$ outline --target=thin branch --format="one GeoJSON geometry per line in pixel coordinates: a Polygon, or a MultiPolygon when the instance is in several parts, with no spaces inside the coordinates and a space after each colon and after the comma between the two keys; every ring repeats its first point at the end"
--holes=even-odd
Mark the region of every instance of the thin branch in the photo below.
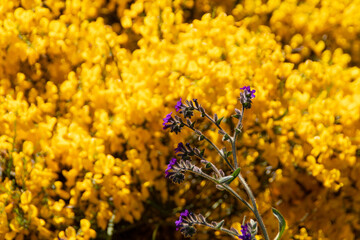
{"type": "MultiPolygon", "coordinates": [[[[211,140],[201,133],[201,136],[203,136],[205,140],[213,146],[219,154],[225,161],[232,170],[236,170],[235,169],[228,160],[227,158],[221,151],[211,140]]],[[[196,129],[189,125],[183,122],[184,125],[189,128],[195,132],[196,129]]]]}

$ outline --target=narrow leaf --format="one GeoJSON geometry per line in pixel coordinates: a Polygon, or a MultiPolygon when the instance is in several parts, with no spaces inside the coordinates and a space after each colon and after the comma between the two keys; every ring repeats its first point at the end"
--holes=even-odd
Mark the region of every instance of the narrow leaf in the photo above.
{"type": "Polygon", "coordinates": [[[239,174],[240,172],[240,168],[237,168],[232,174],[232,175],[235,179],[239,174]]]}
{"type": "Polygon", "coordinates": [[[239,232],[237,231],[238,230],[233,227],[232,227],[229,229],[237,235],[239,235],[239,232]]]}
{"type": "Polygon", "coordinates": [[[230,136],[227,134],[225,134],[222,139],[222,141],[226,141],[230,139],[230,136]]]}
{"type": "Polygon", "coordinates": [[[218,223],[217,224],[215,228],[217,229],[221,229],[224,224],[224,220],[223,220],[218,223]]]}
{"type": "Polygon", "coordinates": [[[235,180],[235,178],[239,175],[240,171],[240,168],[237,169],[233,172],[231,176],[234,177],[225,183],[227,184],[231,184],[230,183],[235,180]]]}
{"type": "Polygon", "coordinates": [[[275,217],[278,219],[279,223],[279,231],[276,237],[275,236],[275,240],[279,240],[283,234],[285,230],[286,226],[286,223],[284,218],[279,211],[274,208],[272,208],[272,211],[275,217]]]}
{"type": "Polygon", "coordinates": [[[226,176],[219,179],[219,183],[224,184],[222,183],[227,183],[228,181],[233,180],[234,177],[230,175],[231,176],[226,176]]]}
{"type": "Polygon", "coordinates": [[[219,125],[220,125],[220,124],[224,117],[222,117],[216,121],[216,124],[219,125]]]}
{"type": "Polygon", "coordinates": [[[201,149],[200,155],[203,156],[204,156],[205,149],[203,149],[202,151],[201,149]]]}

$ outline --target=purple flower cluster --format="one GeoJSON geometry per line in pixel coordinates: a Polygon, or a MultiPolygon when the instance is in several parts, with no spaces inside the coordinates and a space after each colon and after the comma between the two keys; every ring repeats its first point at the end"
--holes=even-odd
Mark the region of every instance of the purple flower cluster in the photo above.
{"type": "Polygon", "coordinates": [[[184,160],[191,160],[191,156],[194,156],[195,154],[194,149],[189,145],[191,144],[187,143],[185,145],[181,142],[179,142],[177,148],[175,148],[175,153],[184,160]]]}
{"type": "Polygon", "coordinates": [[[175,148],[175,153],[182,152],[184,151],[185,147],[183,143],[181,142],[179,142],[177,148],[175,148]]]}
{"type": "Polygon", "coordinates": [[[182,226],[183,222],[183,218],[189,216],[189,211],[186,209],[185,211],[180,213],[180,216],[178,220],[176,221],[175,222],[177,229],[176,227],[177,232],[182,226]]]}
{"type": "Polygon", "coordinates": [[[240,238],[238,239],[245,240],[251,240],[252,238],[251,233],[249,229],[249,227],[246,223],[245,225],[242,225],[241,228],[242,228],[241,231],[242,235],[238,237],[240,238]]]}
{"type": "Polygon", "coordinates": [[[170,175],[169,169],[170,171],[175,164],[176,164],[177,160],[176,158],[172,158],[169,163],[167,169],[165,171],[165,176],[167,179],[170,175]]]}
{"type": "Polygon", "coordinates": [[[182,98],[180,98],[180,100],[176,103],[175,108],[176,112],[178,112],[184,115],[185,118],[190,118],[192,117],[194,113],[193,114],[194,109],[198,106],[197,99],[193,99],[193,100],[195,104],[194,106],[193,102],[189,101],[186,100],[185,103],[186,103],[185,105],[182,101],[182,98]]]}
{"type": "Polygon", "coordinates": [[[246,90],[250,95],[251,93],[251,98],[255,98],[254,92],[255,94],[256,90],[252,89],[254,90],[251,90],[250,86],[245,86],[239,89],[244,90],[246,90]]]}
{"type": "Polygon", "coordinates": [[[167,114],[165,118],[163,120],[163,129],[166,130],[168,128],[170,128],[170,132],[175,132],[176,134],[180,132],[183,126],[180,122],[175,120],[171,115],[172,115],[172,111],[171,113],[167,114]]]}
{"type": "Polygon", "coordinates": [[[169,127],[171,126],[166,124],[171,124],[174,120],[171,115],[172,115],[172,111],[171,113],[167,114],[165,118],[163,120],[163,128],[164,130],[168,128],[169,127]]]}
{"type": "Polygon", "coordinates": [[[175,108],[176,112],[180,111],[182,106],[183,106],[182,99],[181,97],[180,99],[175,106],[175,108]]]}
{"type": "Polygon", "coordinates": [[[243,105],[245,109],[247,109],[251,108],[252,101],[250,100],[254,98],[255,98],[255,94],[256,90],[251,90],[250,86],[245,86],[241,88],[240,89],[244,91],[240,93],[240,101],[242,105],[243,105]]]}
{"type": "Polygon", "coordinates": [[[193,227],[193,223],[191,219],[193,217],[193,213],[191,213],[187,210],[183,211],[185,212],[180,213],[180,216],[178,220],[176,222],[175,220],[176,230],[179,231],[186,237],[191,237],[196,233],[196,229],[193,227]],[[192,217],[190,216],[191,214],[192,216],[192,217]]]}
{"type": "Polygon", "coordinates": [[[165,171],[165,177],[169,179],[174,183],[175,183],[179,184],[183,182],[185,178],[185,176],[179,167],[177,161],[177,159],[173,158],[172,158],[169,163],[166,170],[165,171]]]}

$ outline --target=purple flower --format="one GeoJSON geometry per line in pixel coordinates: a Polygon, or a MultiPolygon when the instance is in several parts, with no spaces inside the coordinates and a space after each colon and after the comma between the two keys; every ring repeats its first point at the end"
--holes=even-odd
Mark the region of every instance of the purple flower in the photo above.
{"type": "Polygon", "coordinates": [[[169,179],[174,183],[180,184],[181,183],[184,181],[185,177],[183,173],[177,164],[177,159],[173,158],[172,158],[169,163],[166,170],[165,171],[165,177],[169,179]],[[170,171],[171,170],[173,171],[170,171]]]}
{"type": "Polygon", "coordinates": [[[193,225],[197,223],[195,222],[194,221],[195,217],[194,217],[193,213],[191,213],[187,210],[183,211],[185,212],[180,213],[180,216],[178,220],[176,222],[175,220],[176,230],[179,231],[186,237],[192,237],[196,232],[196,230],[194,226],[193,225]]]}
{"type": "Polygon", "coordinates": [[[186,217],[189,216],[189,211],[186,209],[184,212],[180,213],[181,218],[182,217],[186,217]]]}
{"type": "Polygon", "coordinates": [[[240,101],[244,108],[246,109],[250,109],[251,107],[252,102],[251,99],[255,98],[255,94],[256,90],[251,90],[250,86],[245,86],[239,89],[243,90],[245,90],[244,91],[240,93],[240,101]]]}
{"type": "Polygon", "coordinates": [[[182,98],[180,98],[180,99],[175,106],[176,113],[177,112],[180,110],[181,110],[182,105],[183,106],[182,102],[182,98]]]}
{"type": "Polygon", "coordinates": [[[249,228],[247,224],[241,226],[242,230],[241,228],[241,234],[243,235],[239,236],[239,239],[244,240],[250,240],[252,239],[251,232],[250,233],[249,228]]]}
{"type": "Polygon", "coordinates": [[[183,152],[183,151],[185,147],[181,141],[180,144],[179,142],[177,148],[175,148],[175,153],[182,152],[183,152]]]}
{"type": "Polygon", "coordinates": [[[198,149],[194,148],[191,147],[189,143],[186,143],[185,145],[181,142],[179,142],[177,148],[175,148],[175,152],[179,158],[180,156],[182,160],[191,160],[191,156],[195,156],[196,155],[200,157],[201,153],[198,149]],[[196,154],[197,153],[199,154],[196,154]]]}
{"type": "Polygon", "coordinates": [[[167,114],[165,118],[163,120],[163,128],[164,130],[168,128],[170,128],[170,132],[175,132],[176,134],[179,133],[184,125],[181,121],[177,120],[175,120],[176,119],[180,119],[176,116],[175,117],[175,119],[172,117],[172,112],[168,114],[167,114]]]}
{"type": "Polygon", "coordinates": [[[165,171],[165,177],[168,178],[170,174],[169,171],[169,169],[170,171],[175,164],[176,164],[177,160],[176,158],[172,158],[169,163],[166,170],[165,171]]]}
{"type": "Polygon", "coordinates": [[[190,118],[192,117],[194,113],[193,112],[195,108],[194,104],[190,101],[185,100],[185,105],[182,101],[182,98],[180,98],[180,99],[175,106],[175,110],[181,114],[186,118],[190,118]]]}
{"type": "Polygon", "coordinates": [[[182,217],[181,215],[177,221],[175,221],[176,228],[176,232],[177,231],[181,228],[183,221],[182,217]]]}
{"type": "Polygon", "coordinates": [[[186,210],[180,213],[180,215],[179,220],[175,221],[176,226],[177,228],[176,230],[178,231],[184,222],[188,222],[183,220],[186,220],[182,217],[186,217],[185,218],[189,216],[190,212],[186,209],[186,210]]]}
{"type": "Polygon", "coordinates": [[[251,98],[255,98],[254,92],[255,94],[256,90],[252,89],[254,90],[251,90],[250,86],[245,86],[239,89],[244,90],[245,90],[249,93],[251,94],[251,98]]]}
{"type": "Polygon", "coordinates": [[[173,120],[172,115],[171,117],[172,113],[172,111],[171,113],[167,114],[165,118],[163,120],[163,127],[164,125],[163,129],[165,129],[171,126],[172,125],[165,125],[172,122],[173,120]]]}

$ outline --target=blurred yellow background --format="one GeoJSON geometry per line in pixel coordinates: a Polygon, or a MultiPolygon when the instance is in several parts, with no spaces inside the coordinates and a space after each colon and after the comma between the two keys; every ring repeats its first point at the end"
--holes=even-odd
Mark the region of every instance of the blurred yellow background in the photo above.
{"type": "MultiPolygon", "coordinates": [[[[182,239],[181,234],[175,231],[174,222],[185,208],[217,221],[225,218],[225,226],[238,225],[244,216],[252,217],[241,204],[201,179],[188,175],[184,184],[174,186],[164,178],[164,171],[177,143],[185,139],[199,146],[187,130],[176,136],[162,130],[162,120],[174,107],[179,98],[188,99],[196,98],[208,112],[227,117],[223,127],[229,129],[234,123],[229,117],[240,105],[237,100],[242,86],[249,85],[257,91],[252,108],[245,113],[244,130],[237,144],[242,173],[255,193],[259,207],[271,236],[275,236],[278,227],[270,206],[276,207],[284,216],[288,225],[284,239],[356,239],[360,234],[360,100],[360,1],[336,0],[243,0],[65,0],[1,0],[0,5],[0,221],[0,239],[182,239]]],[[[195,239],[229,239],[225,236],[199,228],[195,239]]],[[[229,171],[214,151],[202,143],[207,159],[229,171]]],[[[221,147],[221,138],[215,129],[199,121],[209,137],[221,147]]],[[[231,185],[244,195],[238,182],[234,181],[231,185]]]]}

